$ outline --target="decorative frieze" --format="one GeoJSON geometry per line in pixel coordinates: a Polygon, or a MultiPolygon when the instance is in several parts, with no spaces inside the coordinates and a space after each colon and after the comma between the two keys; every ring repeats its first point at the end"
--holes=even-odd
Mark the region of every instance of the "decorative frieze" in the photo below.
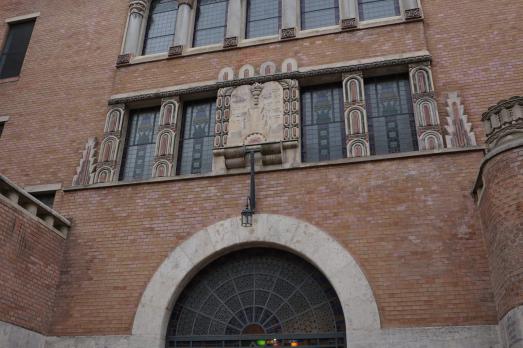
{"type": "Polygon", "coordinates": [[[108,112],[104,129],[104,138],[101,143],[98,159],[97,167],[94,180],[94,183],[103,183],[115,181],[117,178],[115,174],[117,169],[119,152],[122,134],[122,130],[124,117],[124,105],[115,105],[108,112]]]}
{"type": "Polygon", "coordinates": [[[76,174],[73,179],[72,185],[75,186],[88,185],[93,183],[96,170],[96,153],[97,139],[94,137],[89,138],[82,153],[82,157],[79,165],[76,170],[76,174]]]}
{"type": "Polygon", "coordinates": [[[344,111],[344,116],[346,133],[347,149],[347,158],[370,156],[370,149],[367,118],[364,91],[364,82],[361,71],[350,74],[345,74],[343,77],[344,111]]]}
{"type": "Polygon", "coordinates": [[[451,148],[455,148],[473,146],[477,145],[475,135],[472,129],[472,124],[468,122],[468,117],[464,111],[464,105],[462,105],[458,92],[452,92],[448,94],[447,103],[447,113],[448,113],[446,129],[447,133],[446,137],[447,147],[451,148]]]}
{"type": "Polygon", "coordinates": [[[419,148],[421,151],[426,150],[440,150],[444,148],[443,138],[439,119],[439,115],[434,93],[434,87],[431,70],[429,61],[421,63],[409,65],[409,72],[413,103],[417,133],[419,148]]]}
{"type": "Polygon", "coordinates": [[[483,120],[487,137],[487,143],[489,150],[492,150],[493,148],[517,139],[523,139],[523,96],[515,96],[507,100],[502,100],[496,105],[489,108],[487,112],[483,114],[482,119],[483,120]]]}
{"type": "Polygon", "coordinates": [[[170,98],[162,101],[159,123],[159,130],[156,139],[156,143],[154,163],[152,171],[152,177],[166,177],[175,175],[175,160],[176,162],[175,150],[177,127],[179,108],[179,102],[177,98],[170,98]]]}

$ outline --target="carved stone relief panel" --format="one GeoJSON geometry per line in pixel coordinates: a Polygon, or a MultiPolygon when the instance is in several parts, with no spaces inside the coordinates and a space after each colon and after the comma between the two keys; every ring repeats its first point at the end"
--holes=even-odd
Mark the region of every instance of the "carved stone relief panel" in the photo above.
{"type": "Polygon", "coordinates": [[[223,171],[227,169],[241,168],[245,167],[245,146],[260,145],[265,151],[261,151],[263,164],[280,164],[289,165],[297,160],[299,153],[287,154],[288,150],[296,152],[299,147],[299,92],[297,80],[283,80],[281,81],[273,81],[262,84],[244,85],[234,88],[225,88],[218,91],[215,138],[215,171],[223,171]],[[264,157],[271,156],[271,160],[264,157]]]}

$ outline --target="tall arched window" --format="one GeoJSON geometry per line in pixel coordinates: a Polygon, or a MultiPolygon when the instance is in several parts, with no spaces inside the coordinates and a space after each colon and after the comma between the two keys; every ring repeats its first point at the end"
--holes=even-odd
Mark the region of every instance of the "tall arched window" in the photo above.
{"type": "Polygon", "coordinates": [[[167,347],[293,347],[297,346],[333,348],[342,348],[346,347],[345,336],[345,324],[342,308],[336,293],[327,279],[315,267],[293,254],[268,248],[255,248],[238,251],[224,256],[210,264],[193,279],[184,290],[175,304],[167,330],[167,347]]]}
{"type": "Polygon", "coordinates": [[[247,5],[247,15],[246,34],[246,38],[253,38],[273,35],[277,35],[281,26],[281,0],[248,0],[247,5]]]}
{"type": "Polygon", "coordinates": [[[178,7],[178,2],[175,0],[153,0],[151,4],[143,48],[143,54],[145,55],[163,52],[167,52],[172,45],[174,40],[178,7]]]}
{"type": "Polygon", "coordinates": [[[301,14],[301,29],[304,30],[322,27],[337,25],[339,21],[339,0],[301,0],[301,4],[300,8],[301,14]]]}
{"type": "Polygon", "coordinates": [[[360,21],[370,20],[374,19],[398,16],[400,15],[400,9],[399,0],[358,0],[359,17],[360,21]]]}
{"type": "Polygon", "coordinates": [[[193,44],[194,47],[222,43],[225,37],[226,29],[228,4],[228,0],[199,0],[196,15],[193,44]]]}

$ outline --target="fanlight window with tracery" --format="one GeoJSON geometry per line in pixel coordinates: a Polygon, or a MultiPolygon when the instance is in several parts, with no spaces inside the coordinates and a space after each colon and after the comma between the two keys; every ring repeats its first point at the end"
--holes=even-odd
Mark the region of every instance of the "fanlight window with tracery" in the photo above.
{"type": "Polygon", "coordinates": [[[342,309],[336,293],[326,278],[310,264],[296,256],[282,251],[262,248],[256,248],[231,253],[215,261],[194,278],[185,289],[174,306],[167,333],[166,347],[257,347],[261,346],[286,347],[345,347],[345,325],[342,309]]]}

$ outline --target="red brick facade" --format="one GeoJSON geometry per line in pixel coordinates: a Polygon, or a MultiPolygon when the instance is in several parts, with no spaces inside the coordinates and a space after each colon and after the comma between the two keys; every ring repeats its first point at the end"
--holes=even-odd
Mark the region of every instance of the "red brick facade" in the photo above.
{"type": "Polygon", "coordinates": [[[523,180],[523,149],[519,147],[498,155],[486,163],[483,174],[485,189],[481,197],[480,208],[492,274],[492,284],[500,318],[504,316],[507,312],[523,303],[523,253],[521,249],[523,234],[523,202],[522,198],[523,180]]]}
{"type": "MultiPolygon", "coordinates": [[[[512,0],[480,1],[422,0],[424,20],[391,24],[251,46],[115,67],[125,30],[129,0],[65,1],[2,0],[0,15],[0,41],[7,35],[6,18],[40,12],[18,81],[0,81],[0,116],[10,116],[0,139],[0,173],[21,185],[62,184],[66,189],[58,194],[54,207],[74,223],[66,241],[0,201],[0,282],[4,288],[0,301],[0,320],[53,336],[130,335],[136,310],[142,295],[153,274],[173,249],[201,229],[241,213],[248,190],[248,177],[243,174],[188,178],[135,184],[77,188],[70,187],[87,139],[94,136],[102,140],[109,99],[114,95],[216,80],[222,68],[231,67],[237,72],[245,63],[258,67],[269,59],[277,64],[293,57],[304,68],[427,52],[432,58],[431,65],[441,126],[447,125],[446,97],[449,92],[458,91],[479,145],[471,148],[405,156],[392,155],[376,161],[357,160],[257,173],[258,212],[284,215],[308,222],[330,234],[355,257],[368,279],[377,302],[383,328],[439,326],[495,325],[506,312],[523,303],[521,239],[523,208],[523,152],[519,148],[490,160],[485,169],[486,190],[479,210],[470,195],[484,152],[485,135],[480,116],[488,107],[523,90],[523,52],[521,24],[523,7],[512,0]]],[[[160,105],[158,98],[139,105],[160,105]]],[[[215,97],[215,90],[197,96],[215,97]]],[[[182,103],[192,96],[181,96],[182,103]]],[[[341,84],[341,72],[335,78],[341,84]]]]}
{"type": "Polygon", "coordinates": [[[28,212],[8,202],[4,197],[0,197],[0,294],[0,321],[5,321],[44,334],[48,334],[55,305],[56,291],[60,277],[65,240],[60,236],[37,219],[30,216],[28,212]]]}

